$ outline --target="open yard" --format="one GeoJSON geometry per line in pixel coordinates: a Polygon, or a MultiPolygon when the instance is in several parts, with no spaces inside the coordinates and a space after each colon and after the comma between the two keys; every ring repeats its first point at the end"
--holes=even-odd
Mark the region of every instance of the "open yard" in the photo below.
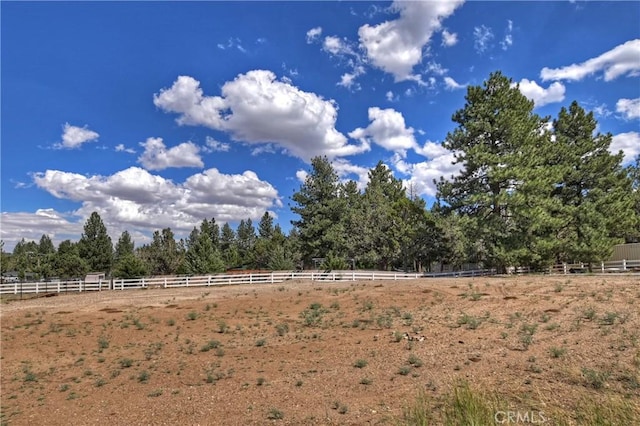
{"type": "Polygon", "coordinates": [[[27,300],[3,301],[1,308],[1,397],[2,423],[20,425],[167,424],[358,424],[414,424],[422,417],[434,424],[451,423],[476,397],[485,411],[483,424],[512,424],[517,421],[541,424],[628,424],[640,418],[640,276],[539,276],[330,283],[291,281],[284,284],[71,294],[27,300]],[[608,416],[612,423],[597,423],[608,416]]]}

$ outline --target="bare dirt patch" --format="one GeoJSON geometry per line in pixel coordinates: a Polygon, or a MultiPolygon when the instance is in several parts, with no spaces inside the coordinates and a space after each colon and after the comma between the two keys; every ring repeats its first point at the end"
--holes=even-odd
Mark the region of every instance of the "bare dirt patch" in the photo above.
{"type": "Polygon", "coordinates": [[[586,399],[604,401],[614,397],[630,401],[640,419],[640,277],[594,276],[546,277],[528,276],[507,278],[429,279],[404,282],[290,282],[285,284],[72,294],[5,303],[1,306],[2,422],[9,424],[231,424],[402,424],[404,408],[413,404],[419,391],[436,401],[463,380],[473,388],[494,392],[506,400],[505,410],[546,411],[547,424],[578,424],[574,408],[586,399]],[[404,332],[425,341],[403,339],[404,332]]]}

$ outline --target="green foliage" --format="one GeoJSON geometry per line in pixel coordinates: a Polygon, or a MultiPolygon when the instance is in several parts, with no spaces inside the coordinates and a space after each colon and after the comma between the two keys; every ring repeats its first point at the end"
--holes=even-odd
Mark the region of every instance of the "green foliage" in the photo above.
{"type": "Polygon", "coordinates": [[[73,243],[69,240],[65,240],[60,243],[58,250],[54,258],[54,269],[58,277],[62,279],[84,278],[90,267],[84,258],[80,257],[77,243],[73,243]]]}
{"type": "Polygon", "coordinates": [[[100,216],[97,212],[93,212],[87,220],[84,226],[84,231],[78,244],[78,253],[87,263],[91,271],[99,272],[110,273],[113,262],[113,245],[106,228],[100,216]]]}
{"type": "Polygon", "coordinates": [[[562,261],[578,260],[586,263],[606,260],[610,254],[613,244],[623,242],[624,237],[636,226],[637,218],[634,197],[628,195],[632,192],[632,181],[626,171],[621,166],[623,154],[612,155],[609,151],[612,138],[611,134],[595,134],[597,123],[592,113],[587,113],[574,101],[568,109],[562,108],[554,124],[555,145],[557,162],[562,174],[552,195],[563,204],[560,213],[564,223],[557,235],[561,244],[559,254],[562,261]]]}
{"type": "Polygon", "coordinates": [[[345,211],[344,204],[339,197],[340,186],[338,176],[332,165],[326,157],[316,157],[311,160],[311,169],[299,191],[293,194],[292,199],[296,205],[291,207],[292,212],[300,216],[300,220],[291,221],[298,231],[300,243],[305,262],[310,264],[311,258],[326,257],[330,251],[339,256],[345,255],[343,216],[345,211]]]}

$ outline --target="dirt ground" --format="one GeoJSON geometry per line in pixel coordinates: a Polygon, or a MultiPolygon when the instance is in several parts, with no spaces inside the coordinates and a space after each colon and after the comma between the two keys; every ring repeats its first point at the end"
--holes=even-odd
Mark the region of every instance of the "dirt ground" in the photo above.
{"type": "Polygon", "coordinates": [[[580,401],[622,398],[632,403],[640,416],[640,276],[535,276],[488,278],[424,279],[411,281],[325,282],[291,281],[283,284],[71,294],[27,300],[2,301],[1,310],[1,423],[20,425],[139,425],[355,424],[403,424],[403,409],[413,404],[421,391],[436,401],[460,383],[504,397],[504,410],[546,412],[545,424],[570,421],[580,401]],[[424,337],[424,341],[404,339],[401,334],[424,337]]]}

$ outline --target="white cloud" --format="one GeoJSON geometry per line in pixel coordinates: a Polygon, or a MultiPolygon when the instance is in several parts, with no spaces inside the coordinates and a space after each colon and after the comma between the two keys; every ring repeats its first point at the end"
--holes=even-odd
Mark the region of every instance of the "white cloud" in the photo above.
{"type": "Polygon", "coordinates": [[[365,24],[358,31],[361,48],[365,51],[368,59],[371,64],[394,76],[395,81],[416,80],[416,76],[412,75],[413,67],[422,61],[424,48],[429,42],[433,33],[441,28],[441,21],[450,15],[464,2],[461,0],[432,2],[422,1],[394,1],[391,8],[400,15],[397,19],[388,21],[372,26],[365,24]]]}
{"type": "Polygon", "coordinates": [[[452,33],[448,32],[446,29],[442,31],[442,45],[448,47],[454,46],[458,42],[457,33],[452,33]]]}
{"type": "Polygon", "coordinates": [[[416,163],[407,163],[401,156],[396,154],[392,159],[393,167],[400,173],[409,177],[403,180],[405,188],[412,188],[414,194],[422,196],[435,196],[437,191],[434,179],[437,181],[442,177],[446,179],[458,174],[462,168],[461,164],[453,164],[454,159],[454,153],[446,149],[440,144],[432,142],[426,142],[424,146],[415,150],[420,154],[429,157],[427,161],[416,163]]]}
{"type": "Polygon", "coordinates": [[[328,36],[324,38],[323,46],[323,50],[324,50],[334,55],[337,55],[347,53],[350,51],[349,47],[342,42],[341,39],[335,36],[328,36]]]}
{"type": "Polygon", "coordinates": [[[624,155],[623,163],[631,163],[640,153],[640,133],[631,131],[631,132],[621,133],[613,136],[611,145],[610,146],[610,152],[616,155],[619,151],[623,151],[624,155]]]}
{"type": "Polygon", "coordinates": [[[616,106],[616,112],[623,114],[624,118],[631,120],[631,119],[640,118],[640,98],[630,99],[622,98],[617,101],[616,106]]]}
{"type": "Polygon", "coordinates": [[[613,113],[607,107],[607,105],[603,103],[604,104],[597,105],[593,107],[593,112],[598,116],[604,117],[608,117],[613,113]]]}
{"type": "Polygon", "coordinates": [[[624,75],[631,76],[636,76],[640,75],[640,39],[627,41],[623,44],[619,45],[595,58],[589,59],[584,62],[554,69],[544,67],[541,72],[541,77],[543,81],[552,80],[560,80],[579,81],[588,76],[604,70],[604,81],[610,81],[624,75]]]}
{"type": "Polygon", "coordinates": [[[296,172],[296,178],[302,183],[304,183],[305,182],[308,175],[308,172],[304,170],[299,170],[297,171],[296,172]]]}
{"type": "Polygon", "coordinates": [[[78,148],[85,143],[95,141],[100,135],[96,132],[88,129],[86,125],[83,127],[79,127],[68,124],[70,123],[65,123],[63,127],[62,142],[54,145],[54,148],[59,149],[71,149],[78,148]]]}
{"type": "Polygon", "coordinates": [[[322,28],[320,27],[315,27],[317,28],[313,28],[308,31],[307,30],[306,37],[307,43],[309,44],[315,41],[319,38],[322,33],[322,28]]]}
{"type": "Polygon", "coordinates": [[[124,144],[119,144],[115,147],[115,151],[118,152],[124,152],[132,154],[135,154],[136,152],[134,149],[130,148],[126,148],[124,144]]]}
{"type": "Polygon", "coordinates": [[[503,39],[500,43],[502,49],[506,51],[507,49],[513,45],[513,37],[512,33],[513,29],[513,22],[510,20],[508,20],[507,28],[505,31],[505,35],[503,39]]]}
{"type": "Polygon", "coordinates": [[[549,103],[560,102],[564,100],[565,88],[563,84],[559,82],[554,82],[546,89],[538,85],[534,80],[522,79],[518,85],[520,92],[529,99],[534,101],[535,107],[540,107],[549,103]]]}
{"type": "Polygon", "coordinates": [[[356,183],[359,190],[364,190],[369,182],[369,169],[366,167],[358,166],[349,162],[349,160],[342,158],[338,158],[333,161],[333,168],[342,182],[346,182],[353,179],[356,183]]]}
{"type": "Polygon", "coordinates": [[[427,65],[425,69],[425,72],[429,72],[440,76],[446,75],[449,70],[445,68],[440,64],[434,61],[430,61],[427,65]]]}
{"type": "Polygon", "coordinates": [[[448,76],[444,78],[445,85],[448,90],[451,90],[462,89],[466,87],[466,85],[457,83],[454,79],[448,76]]]}
{"type": "Polygon", "coordinates": [[[265,144],[254,148],[251,152],[251,155],[254,156],[261,155],[259,154],[266,153],[272,154],[276,153],[276,151],[272,144],[265,144]]]}
{"type": "Polygon", "coordinates": [[[230,144],[220,142],[209,136],[207,136],[205,140],[206,145],[203,149],[203,151],[208,153],[213,152],[228,152],[230,149],[230,144]]]}
{"type": "MultiPolygon", "coordinates": [[[[132,167],[109,176],[84,176],[79,174],[55,170],[34,174],[34,183],[55,197],[74,201],[83,204],[71,215],[83,218],[82,223],[94,211],[98,212],[111,233],[116,228],[120,233],[125,229],[142,234],[169,226],[178,234],[186,234],[203,219],[213,217],[219,222],[237,221],[248,218],[257,220],[270,208],[283,206],[277,191],[270,183],[260,179],[252,170],[239,174],[222,174],[216,169],[209,169],[191,176],[179,184],[137,167],[132,167]]],[[[83,225],[72,224],[55,212],[38,212],[40,217],[47,213],[46,219],[35,217],[30,213],[23,214],[41,223],[35,234],[47,230],[58,234],[65,233],[73,235],[67,238],[78,239],[83,225]]],[[[30,228],[29,222],[21,216],[7,216],[3,213],[2,235],[27,236],[30,228]],[[15,223],[15,227],[4,227],[8,223],[15,223]],[[22,226],[17,220],[23,220],[22,226]]],[[[118,234],[110,234],[117,239],[118,234]]]]}
{"type": "Polygon", "coordinates": [[[198,81],[189,76],[180,76],[169,89],[164,89],[153,97],[155,105],[167,112],[178,113],[177,123],[185,125],[200,125],[215,129],[229,132],[235,140],[252,144],[273,143],[284,149],[289,154],[307,161],[318,155],[326,155],[331,158],[361,153],[370,150],[368,145],[350,145],[344,135],[336,130],[337,108],[334,100],[325,100],[314,93],[304,92],[289,83],[277,81],[274,72],[262,70],[255,70],[238,76],[232,81],[226,82],[222,87],[222,96],[204,96],[198,81]]]}
{"type": "Polygon", "coordinates": [[[364,67],[360,66],[354,68],[353,73],[346,73],[341,76],[341,81],[336,85],[342,86],[348,88],[360,89],[360,84],[355,83],[355,79],[361,75],[365,73],[364,67]]]}
{"type": "Polygon", "coordinates": [[[387,100],[387,101],[392,102],[397,101],[399,97],[396,95],[391,91],[387,91],[385,96],[387,100]]]}
{"type": "Polygon", "coordinates": [[[137,161],[149,170],[162,170],[168,168],[195,167],[202,168],[204,164],[199,154],[200,147],[191,142],[185,142],[171,148],[167,149],[161,138],[149,138],[144,142],[139,143],[145,149],[137,161]]]}
{"type": "Polygon", "coordinates": [[[494,38],[494,34],[490,28],[484,25],[478,26],[480,27],[475,27],[473,33],[474,43],[474,47],[477,53],[481,54],[482,53],[489,49],[491,40],[494,38]]]}
{"type": "Polygon", "coordinates": [[[0,229],[0,237],[5,243],[4,251],[12,252],[14,246],[23,238],[27,241],[39,241],[43,234],[48,235],[53,241],[56,246],[64,239],[78,239],[83,229],[83,224],[72,222],[64,215],[51,209],[38,209],[35,213],[25,212],[4,212],[0,215],[0,219],[2,226],[0,229]]]}
{"type": "Polygon", "coordinates": [[[399,153],[404,158],[406,155],[406,151],[417,146],[414,134],[414,129],[406,126],[404,118],[401,113],[392,109],[381,109],[377,107],[368,108],[368,117],[371,122],[367,128],[358,128],[348,134],[351,137],[359,140],[364,144],[369,144],[373,142],[385,149],[399,153]]]}

